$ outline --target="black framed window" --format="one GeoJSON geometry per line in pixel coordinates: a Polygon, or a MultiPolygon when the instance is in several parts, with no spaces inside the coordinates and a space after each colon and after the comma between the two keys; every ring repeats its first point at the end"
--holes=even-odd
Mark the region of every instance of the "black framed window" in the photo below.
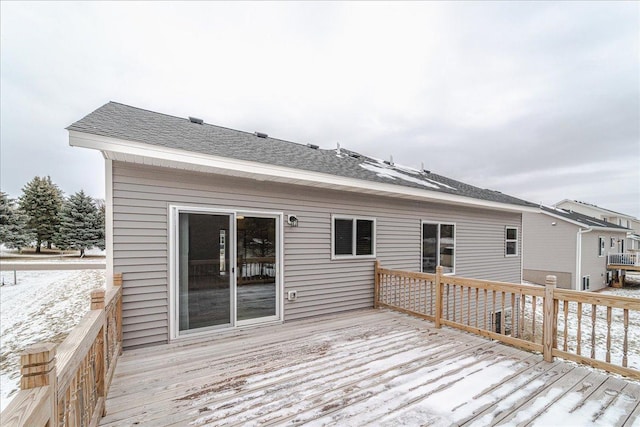
{"type": "Polygon", "coordinates": [[[352,257],[370,257],[375,256],[375,220],[370,218],[364,218],[333,216],[333,258],[352,257]]]}

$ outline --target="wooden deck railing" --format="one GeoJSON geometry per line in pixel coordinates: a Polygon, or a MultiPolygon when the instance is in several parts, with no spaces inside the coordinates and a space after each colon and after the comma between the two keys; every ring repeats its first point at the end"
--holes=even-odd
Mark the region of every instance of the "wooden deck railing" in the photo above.
{"type": "Polygon", "coordinates": [[[32,346],[21,355],[21,389],[0,416],[3,426],[95,426],[104,414],[105,400],[122,346],[122,276],[118,274],[114,276],[113,284],[108,291],[100,290],[91,291],[91,309],[58,347],[50,343],[44,343],[32,346]]]}
{"type": "Polygon", "coordinates": [[[543,286],[495,282],[443,275],[441,266],[437,268],[435,274],[419,273],[381,268],[376,260],[375,271],[375,307],[385,307],[418,316],[434,322],[437,328],[445,325],[500,341],[528,350],[542,352],[546,361],[552,361],[554,355],[640,380],[639,366],[629,367],[630,350],[639,358],[640,343],[631,341],[629,330],[640,328],[640,324],[634,324],[630,312],[640,313],[640,300],[592,293],[556,289],[556,276],[547,276],[547,285],[543,286]]]}

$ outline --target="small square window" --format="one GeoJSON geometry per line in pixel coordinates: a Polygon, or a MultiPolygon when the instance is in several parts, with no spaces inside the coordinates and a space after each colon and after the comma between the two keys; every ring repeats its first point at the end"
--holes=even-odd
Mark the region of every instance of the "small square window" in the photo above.
{"type": "Polygon", "coordinates": [[[365,256],[368,257],[375,256],[375,220],[366,218],[344,217],[333,217],[333,251],[332,258],[355,257],[365,256]]]}

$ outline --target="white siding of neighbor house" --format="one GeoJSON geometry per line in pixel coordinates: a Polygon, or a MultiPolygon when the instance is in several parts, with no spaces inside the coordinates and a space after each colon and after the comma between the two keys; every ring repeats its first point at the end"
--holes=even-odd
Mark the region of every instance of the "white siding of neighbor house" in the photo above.
{"type": "Polygon", "coordinates": [[[558,279],[558,287],[569,289],[574,289],[576,269],[576,250],[578,226],[542,213],[523,213],[524,234],[523,241],[525,255],[523,260],[524,270],[524,278],[535,283],[544,284],[545,275],[556,275],[558,279]]]}
{"type": "Polygon", "coordinates": [[[284,225],[284,291],[296,290],[299,298],[294,302],[284,301],[284,321],[341,311],[373,306],[373,259],[331,260],[331,214],[376,217],[377,257],[385,267],[420,271],[421,221],[456,223],[456,275],[520,283],[521,279],[521,257],[504,257],[505,226],[517,227],[519,232],[518,254],[522,253],[521,214],[379,197],[199,173],[113,162],[113,242],[114,272],[123,273],[123,312],[124,346],[128,348],[168,342],[169,290],[168,267],[169,262],[168,209],[171,204],[245,210],[276,211],[296,215],[300,221],[297,229],[284,225]]]}
{"type": "Polygon", "coordinates": [[[619,239],[624,239],[627,232],[603,231],[594,230],[582,235],[582,248],[581,271],[581,276],[590,276],[590,291],[601,289],[607,286],[606,273],[607,254],[612,253],[618,253],[617,248],[610,248],[610,238],[619,239]],[[604,237],[605,241],[604,252],[602,256],[599,256],[599,237],[604,237]]]}

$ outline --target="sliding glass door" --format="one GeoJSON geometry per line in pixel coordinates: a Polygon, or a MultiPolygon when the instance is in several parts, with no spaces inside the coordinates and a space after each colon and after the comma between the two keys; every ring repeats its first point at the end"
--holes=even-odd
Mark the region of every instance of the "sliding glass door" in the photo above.
{"type": "Polygon", "coordinates": [[[221,213],[214,211],[172,207],[172,216],[176,229],[174,233],[174,276],[173,295],[175,318],[174,336],[203,331],[210,329],[278,320],[281,307],[281,295],[279,275],[279,239],[281,215],[227,212],[221,213]]]}
{"type": "Polygon", "coordinates": [[[277,272],[277,256],[276,219],[269,217],[259,217],[238,215],[237,220],[237,289],[237,320],[239,321],[276,316],[277,272]]]}
{"type": "Polygon", "coordinates": [[[179,331],[184,331],[222,325],[231,324],[232,302],[232,281],[230,251],[227,245],[232,215],[220,215],[179,212],[179,241],[178,245],[179,267],[178,301],[179,311],[179,331]]]}

